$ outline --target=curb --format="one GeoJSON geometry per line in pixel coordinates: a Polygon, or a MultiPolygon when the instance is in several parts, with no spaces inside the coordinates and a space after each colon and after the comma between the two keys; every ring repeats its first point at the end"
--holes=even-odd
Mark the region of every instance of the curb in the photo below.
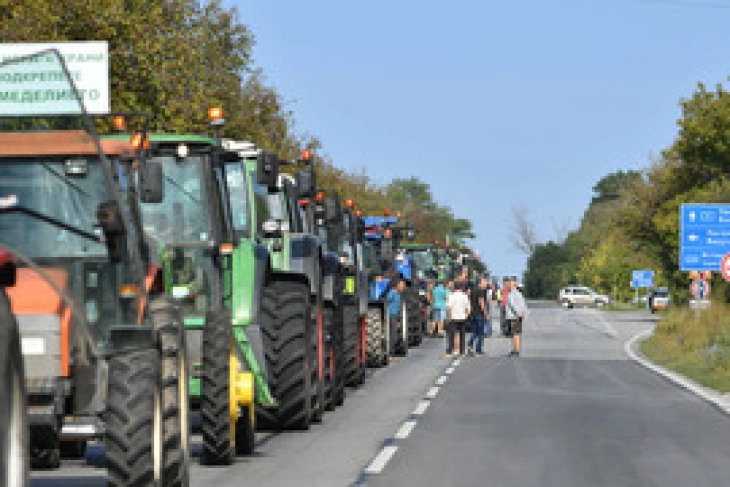
{"type": "Polygon", "coordinates": [[[653,330],[647,330],[636,335],[624,344],[624,349],[628,356],[635,362],[690,392],[712,405],[724,413],[730,415],[730,395],[723,396],[721,393],[705,387],[682,375],[669,370],[654,363],[643,357],[640,353],[635,350],[639,342],[644,340],[653,334],[653,330]]]}

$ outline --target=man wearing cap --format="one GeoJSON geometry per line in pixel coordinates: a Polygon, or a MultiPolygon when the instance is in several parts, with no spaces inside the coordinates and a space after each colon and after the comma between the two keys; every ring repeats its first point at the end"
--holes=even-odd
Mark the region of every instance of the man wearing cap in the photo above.
{"type": "Polygon", "coordinates": [[[514,276],[509,283],[509,293],[507,297],[506,308],[506,318],[512,338],[513,349],[509,354],[510,357],[520,357],[522,327],[523,321],[527,312],[527,308],[525,300],[522,294],[517,287],[517,280],[514,276]]]}

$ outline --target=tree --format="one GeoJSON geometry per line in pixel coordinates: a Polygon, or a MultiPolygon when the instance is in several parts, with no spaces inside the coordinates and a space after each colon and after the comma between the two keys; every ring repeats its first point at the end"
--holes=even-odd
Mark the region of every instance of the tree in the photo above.
{"type": "Polygon", "coordinates": [[[533,253],[539,243],[536,229],[533,222],[530,217],[529,211],[523,207],[513,207],[511,210],[513,221],[513,225],[511,228],[511,240],[517,249],[529,255],[533,253]]]}

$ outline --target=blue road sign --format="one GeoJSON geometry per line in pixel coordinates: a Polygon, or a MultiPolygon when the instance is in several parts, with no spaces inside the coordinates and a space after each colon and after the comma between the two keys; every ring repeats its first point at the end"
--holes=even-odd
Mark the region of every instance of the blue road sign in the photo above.
{"type": "Polygon", "coordinates": [[[631,286],[634,288],[648,288],[654,286],[654,270],[636,270],[632,272],[632,281],[631,286]]]}
{"type": "Polygon", "coordinates": [[[730,252],[730,204],[685,204],[680,206],[680,270],[685,271],[719,271],[723,257],[730,252]]]}

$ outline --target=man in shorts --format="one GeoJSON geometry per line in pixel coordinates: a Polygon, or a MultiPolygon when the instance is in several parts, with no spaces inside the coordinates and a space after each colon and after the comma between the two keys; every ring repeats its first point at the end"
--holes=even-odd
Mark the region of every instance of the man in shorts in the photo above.
{"type": "Polygon", "coordinates": [[[448,334],[447,355],[457,355],[456,347],[459,349],[458,355],[465,355],[465,350],[466,340],[465,336],[466,330],[466,322],[470,313],[471,309],[469,298],[465,292],[465,284],[455,283],[455,288],[453,293],[449,295],[447,304],[448,310],[448,334]]]}
{"type": "Polygon", "coordinates": [[[447,317],[447,300],[449,292],[445,286],[443,281],[439,281],[436,287],[435,286],[431,293],[433,303],[434,327],[432,331],[434,337],[443,337],[444,323],[447,317]]]}
{"type": "Polygon", "coordinates": [[[517,287],[517,280],[514,276],[510,281],[509,292],[506,304],[506,316],[507,322],[512,338],[513,349],[509,354],[510,357],[519,357],[521,346],[521,338],[523,321],[527,312],[527,307],[524,297],[517,287]]]}
{"type": "Polygon", "coordinates": [[[506,314],[506,305],[508,296],[511,286],[511,282],[509,278],[505,276],[503,279],[503,282],[499,298],[500,316],[500,327],[502,336],[506,337],[510,337],[510,331],[507,325],[506,314]]]}

